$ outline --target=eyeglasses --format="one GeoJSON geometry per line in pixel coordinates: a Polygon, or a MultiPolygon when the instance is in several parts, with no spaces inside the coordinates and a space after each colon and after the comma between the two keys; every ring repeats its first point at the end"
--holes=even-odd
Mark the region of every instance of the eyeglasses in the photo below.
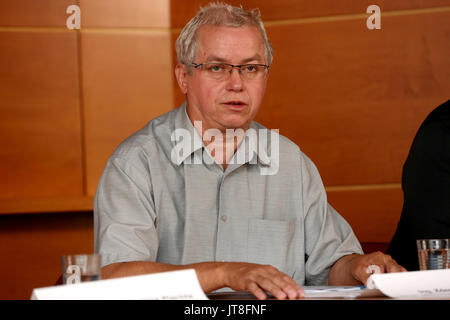
{"type": "Polygon", "coordinates": [[[228,79],[231,75],[233,69],[237,68],[241,76],[242,80],[260,80],[266,77],[269,66],[262,64],[251,64],[235,65],[224,63],[202,63],[204,64],[189,63],[188,65],[206,72],[207,75],[213,79],[220,80],[224,80],[228,79]]]}

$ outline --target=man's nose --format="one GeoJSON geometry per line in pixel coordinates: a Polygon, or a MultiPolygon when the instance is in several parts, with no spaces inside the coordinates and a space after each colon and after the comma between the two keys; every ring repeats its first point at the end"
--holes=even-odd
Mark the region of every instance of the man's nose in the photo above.
{"type": "Polygon", "coordinates": [[[230,75],[229,78],[227,82],[227,89],[233,91],[241,91],[243,90],[243,86],[244,84],[241,77],[240,71],[238,68],[234,68],[230,71],[230,75]]]}

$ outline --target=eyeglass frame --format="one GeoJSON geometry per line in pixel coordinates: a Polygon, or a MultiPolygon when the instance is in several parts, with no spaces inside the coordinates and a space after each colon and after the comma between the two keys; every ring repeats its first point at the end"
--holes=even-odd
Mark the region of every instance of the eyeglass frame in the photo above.
{"type": "Polygon", "coordinates": [[[231,77],[232,72],[234,68],[238,68],[239,75],[242,76],[242,72],[241,68],[245,66],[261,66],[265,67],[265,76],[270,69],[270,65],[263,64],[249,63],[250,64],[235,65],[227,63],[219,62],[208,62],[199,64],[192,62],[188,63],[184,63],[187,65],[192,67],[196,69],[201,67],[202,69],[203,65],[209,64],[213,64],[231,66],[229,73],[231,77]]]}

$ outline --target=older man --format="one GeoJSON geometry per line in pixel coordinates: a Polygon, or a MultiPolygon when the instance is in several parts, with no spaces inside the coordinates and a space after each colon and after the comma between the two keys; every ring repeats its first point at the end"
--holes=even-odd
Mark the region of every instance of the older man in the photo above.
{"type": "Polygon", "coordinates": [[[179,62],[175,70],[177,81],[187,100],[182,106],[149,122],[145,127],[124,141],[110,157],[100,181],[95,200],[95,250],[103,255],[102,277],[109,278],[190,268],[195,269],[203,290],[209,292],[226,287],[236,290],[249,290],[259,299],[267,298],[267,292],[280,299],[303,297],[302,285],[341,285],[365,283],[369,275],[366,270],[369,265],[378,265],[383,272],[405,271],[388,256],[380,253],[363,255],[360,245],[349,225],[327,202],[325,191],[316,167],[297,145],[281,135],[269,140],[248,132],[261,132],[265,128],[253,121],[263,100],[272,57],[272,50],[258,13],[222,4],[211,4],[201,10],[183,29],[176,43],[179,62]],[[189,133],[193,140],[177,138],[177,129],[189,133]],[[255,136],[259,143],[250,143],[255,136]],[[179,153],[180,144],[186,148],[179,153]],[[272,171],[262,171],[275,166],[272,171]],[[236,160],[240,152],[244,156],[236,160]]]}

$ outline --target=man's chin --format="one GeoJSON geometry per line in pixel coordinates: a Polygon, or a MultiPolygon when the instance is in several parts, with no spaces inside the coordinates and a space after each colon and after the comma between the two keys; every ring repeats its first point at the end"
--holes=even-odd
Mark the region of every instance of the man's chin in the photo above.
{"type": "Polygon", "coordinates": [[[248,129],[251,120],[247,119],[227,119],[222,122],[222,126],[226,129],[238,129],[240,128],[245,130],[248,129]]]}

